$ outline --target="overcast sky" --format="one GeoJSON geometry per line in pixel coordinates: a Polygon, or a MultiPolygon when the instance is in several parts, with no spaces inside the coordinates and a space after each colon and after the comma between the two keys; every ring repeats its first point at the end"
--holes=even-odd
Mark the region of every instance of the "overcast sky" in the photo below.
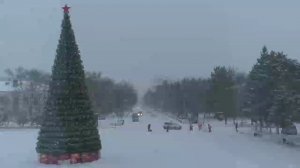
{"type": "Polygon", "coordinates": [[[63,14],[61,8],[66,2],[72,7],[70,13],[73,26],[84,63],[85,69],[91,71],[100,71],[105,75],[117,80],[125,80],[132,81],[137,87],[142,88],[150,85],[154,79],[161,78],[177,79],[184,77],[207,77],[216,65],[232,66],[241,71],[248,72],[256,60],[263,45],[267,45],[269,49],[285,52],[289,57],[299,59],[300,55],[300,0],[285,1],[281,0],[253,0],[249,1],[235,0],[107,0],[6,0],[0,0],[0,70],[20,66],[27,68],[36,68],[50,72],[54,59],[61,27],[60,27],[63,14]]]}

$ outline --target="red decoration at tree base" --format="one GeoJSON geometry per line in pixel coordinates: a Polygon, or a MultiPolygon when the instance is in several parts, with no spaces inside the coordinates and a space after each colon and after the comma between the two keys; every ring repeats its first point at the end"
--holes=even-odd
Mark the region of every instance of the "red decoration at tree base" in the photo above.
{"type": "Polygon", "coordinates": [[[70,159],[70,155],[68,154],[62,154],[64,155],[60,155],[58,158],[58,160],[64,161],[65,160],[69,160],[70,159]]]}
{"type": "Polygon", "coordinates": [[[39,162],[43,164],[59,164],[59,160],[60,161],[70,160],[70,164],[74,164],[83,163],[92,162],[97,160],[101,158],[101,156],[100,152],[89,152],[85,153],[79,153],[69,154],[65,154],[58,156],[51,155],[45,154],[40,154],[39,162]]]}
{"type": "Polygon", "coordinates": [[[100,153],[98,152],[95,152],[91,153],[82,153],[81,158],[82,163],[89,162],[91,162],[99,159],[100,157],[100,153]]]}
{"type": "Polygon", "coordinates": [[[70,161],[71,164],[74,164],[81,163],[81,157],[79,153],[74,153],[76,154],[71,154],[70,161]]]}
{"type": "Polygon", "coordinates": [[[40,163],[47,164],[58,164],[58,158],[52,155],[41,154],[40,157],[40,163]]]}

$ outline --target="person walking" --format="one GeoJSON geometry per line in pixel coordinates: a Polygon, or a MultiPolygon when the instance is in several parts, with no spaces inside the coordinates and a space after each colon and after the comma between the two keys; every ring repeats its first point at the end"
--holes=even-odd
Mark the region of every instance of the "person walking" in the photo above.
{"type": "Polygon", "coordinates": [[[193,131],[193,126],[194,125],[190,124],[190,131],[193,131]]]}
{"type": "Polygon", "coordinates": [[[152,132],[151,128],[151,124],[148,124],[148,132],[152,132]]]}
{"type": "Polygon", "coordinates": [[[212,127],[209,123],[208,125],[208,128],[209,132],[212,132],[212,127]]]}
{"type": "Polygon", "coordinates": [[[198,122],[198,126],[199,132],[202,128],[202,123],[200,122],[198,122]]]}
{"type": "Polygon", "coordinates": [[[235,127],[237,133],[238,131],[238,124],[239,123],[235,122],[235,127]]]}

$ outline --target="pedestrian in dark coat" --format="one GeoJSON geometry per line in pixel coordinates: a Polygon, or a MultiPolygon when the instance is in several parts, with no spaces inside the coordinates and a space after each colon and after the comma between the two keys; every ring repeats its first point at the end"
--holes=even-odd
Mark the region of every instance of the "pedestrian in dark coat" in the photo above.
{"type": "Polygon", "coordinates": [[[198,126],[199,132],[202,128],[202,123],[200,122],[198,122],[198,126]]]}
{"type": "Polygon", "coordinates": [[[238,131],[238,124],[239,123],[235,122],[235,127],[237,133],[238,131]]]}
{"type": "Polygon", "coordinates": [[[194,125],[190,124],[190,131],[193,131],[193,126],[194,125]]]}
{"type": "Polygon", "coordinates": [[[212,131],[212,127],[209,123],[208,125],[208,129],[210,133],[212,131]]]}
{"type": "Polygon", "coordinates": [[[151,128],[151,124],[148,124],[148,132],[152,132],[151,128]]]}

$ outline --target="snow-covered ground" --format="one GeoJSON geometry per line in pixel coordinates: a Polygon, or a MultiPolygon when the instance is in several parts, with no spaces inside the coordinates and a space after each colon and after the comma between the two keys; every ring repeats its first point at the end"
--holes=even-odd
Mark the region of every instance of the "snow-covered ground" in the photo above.
{"type": "Polygon", "coordinates": [[[131,122],[130,118],[126,118],[124,127],[115,127],[109,126],[113,119],[108,119],[100,122],[100,131],[103,147],[101,160],[92,163],[73,165],[55,165],[49,166],[39,164],[35,150],[35,146],[38,129],[0,129],[0,168],[54,168],[58,167],[107,168],[179,168],[192,167],[215,168],[300,168],[300,153],[299,149],[273,143],[245,134],[236,133],[231,126],[224,127],[223,122],[212,122],[213,129],[213,133],[208,133],[206,130],[198,131],[195,126],[193,132],[188,131],[188,125],[183,125],[183,130],[166,132],[162,128],[162,123],[171,119],[155,113],[148,113],[143,116],[140,122],[136,123],[131,122]],[[146,132],[148,123],[151,123],[153,132],[146,132]]]}

